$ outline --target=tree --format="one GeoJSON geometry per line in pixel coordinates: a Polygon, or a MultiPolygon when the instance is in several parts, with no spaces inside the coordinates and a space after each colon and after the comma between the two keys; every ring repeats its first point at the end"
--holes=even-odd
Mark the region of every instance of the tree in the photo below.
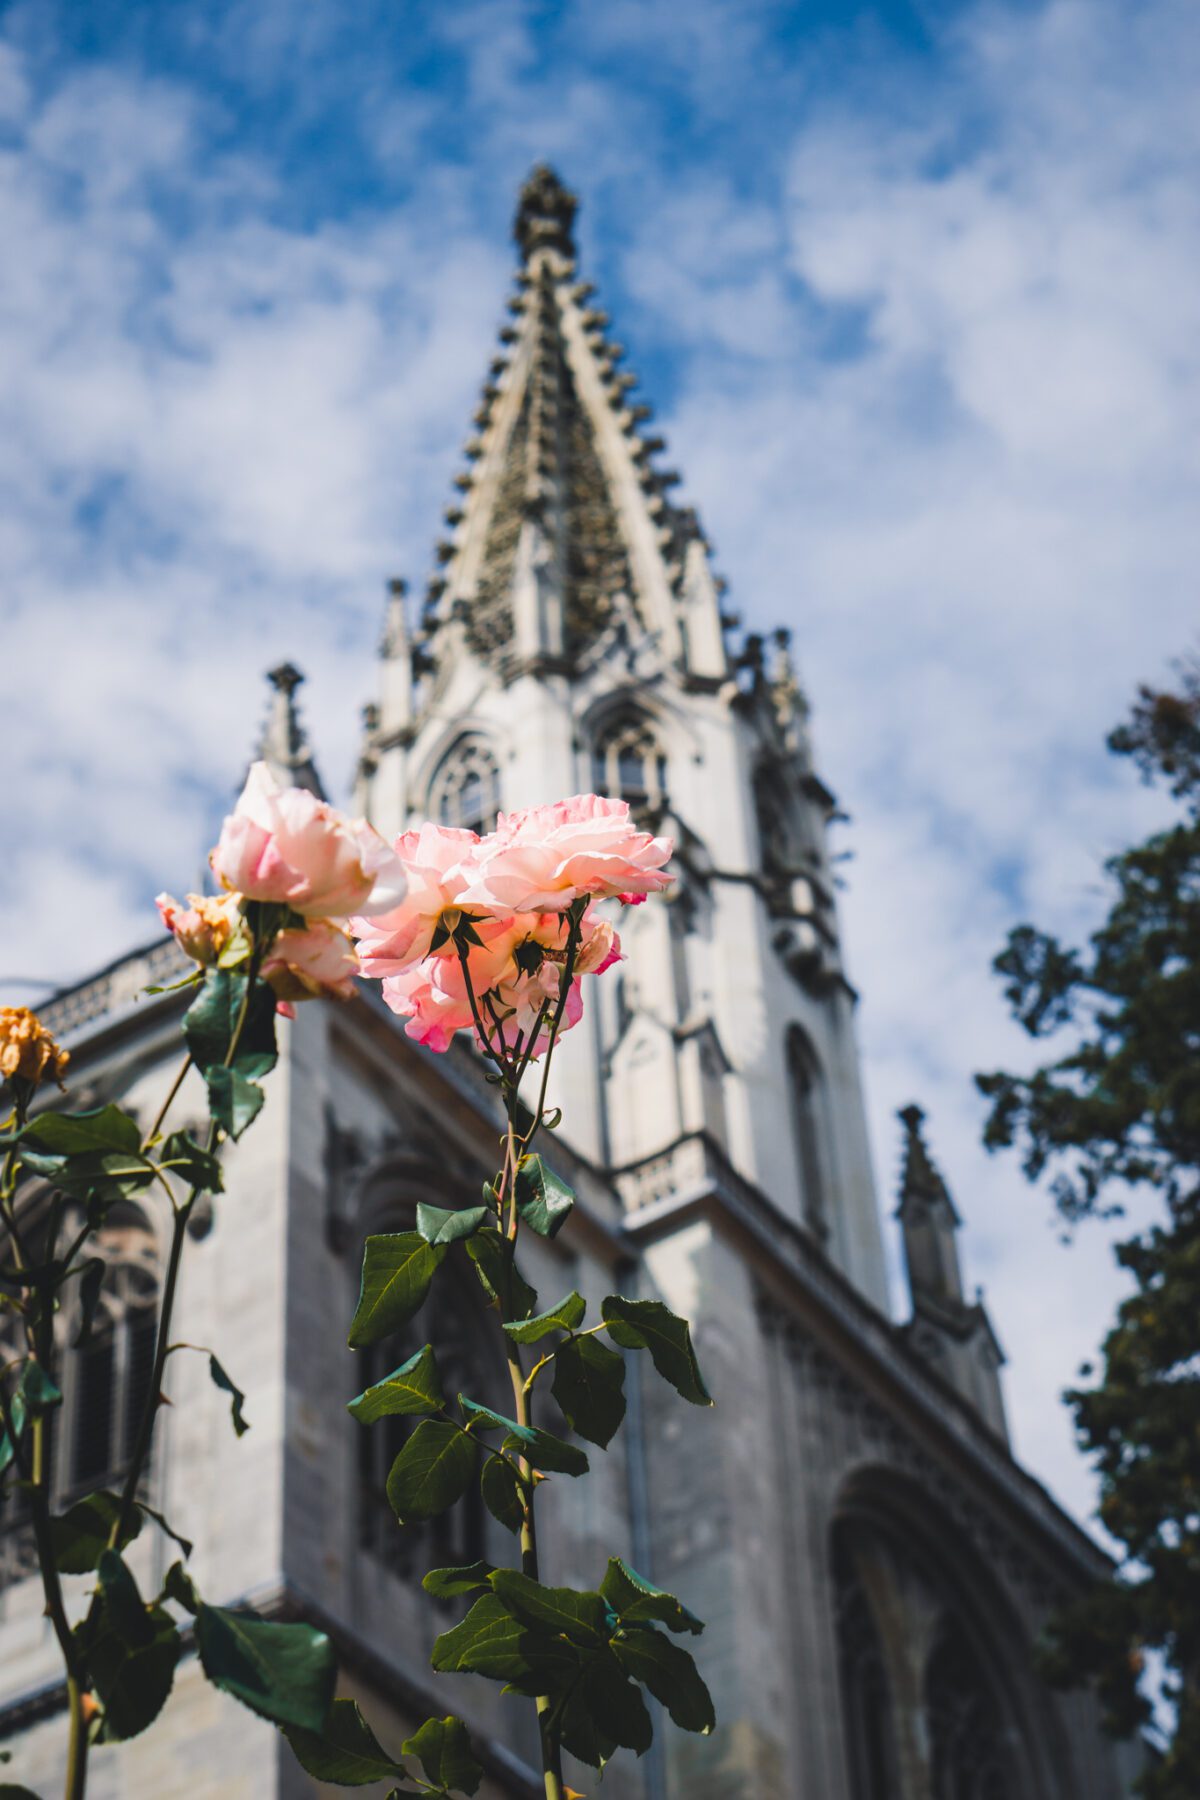
{"type": "Polygon", "coordinates": [[[1174,1720],[1165,1749],[1141,1780],[1146,1800],[1192,1800],[1200,1791],[1200,666],[1182,667],[1176,692],[1142,688],[1129,720],[1110,735],[1107,745],[1177,803],[1174,821],[1105,864],[1113,891],[1108,917],[1081,951],[1026,924],[1015,928],[994,964],[1016,1018],[1033,1037],[1068,1030],[1070,1048],[1026,1077],[995,1071],[975,1078],[991,1105],[984,1138],[989,1150],[1016,1147],[1031,1181],[1049,1172],[1056,1206],[1067,1223],[1119,1215],[1122,1189],[1153,1188],[1164,1202],[1161,1221],[1117,1246],[1117,1259],[1135,1283],[1105,1340],[1097,1385],[1067,1392],[1080,1447],[1093,1458],[1100,1483],[1100,1518],[1121,1549],[1116,1581],[1097,1584],[1053,1621],[1042,1660],[1046,1676],[1061,1686],[1093,1685],[1113,1733],[1126,1736],[1151,1720],[1142,1677],[1148,1651],[1162,1660],[1164,1696],[1174,1720]]]}

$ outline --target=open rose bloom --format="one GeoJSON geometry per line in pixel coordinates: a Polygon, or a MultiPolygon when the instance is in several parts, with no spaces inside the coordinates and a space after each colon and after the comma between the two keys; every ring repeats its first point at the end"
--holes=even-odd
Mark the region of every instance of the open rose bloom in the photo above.
{"type": "Polygon", "coordinates": [[[253,765],[235,811],[226,819],[210,862],[226,893],[216,898],[159,896],[159,911],[184,951],[204,967],[222,958],[250,900],[286,908],[290,915],[264,955],[260,970],[286,1012],[300,999],[350,995],[357,975],[380,979],[384,999],[417,1041],[444,1052],[459,1031],[482,1031],[486,1048],[541,1056],[549,1045],[561,999],[557,1031],[569,1030],[583,1014],[581,977],[602,972],[621,958],[619,936],[595,903],[615,899],[631,905],[667,885],[672,842],[636,829],[625,802],[588,794],[501,816],[489,836],[426,823],[386,844],[365,821],[351,822],[306,789],[282,789],[262,762],[253,765]],[[562,995],[563,973],[569,952],[572,907],[579,919],[570,984],[562,995]]]}
{"type": "Polygon", "coordinates": [[[549,1045],[567,955],[572,904],[585,900],[572,974],[557,1031],[569,1029],[583,1015],[581,976],[602,972],[622,957],[617,932],[596,910],[595,901],[615,898],[631,904],[668,885],[672,842],[635,829],[626,802],[587,795],[499,817],[496,831],[488,836],[427,824],[396,839],[395,850],[407,880],[406,896],[397,908],[351,919],[363,973],[381,978],[383,998],[406,1021],[406,1033],[437,1051],[446,1050],[459,1030],[477,1030],[477,1013],[489,1047],[541,1055],[549,1045]]]}

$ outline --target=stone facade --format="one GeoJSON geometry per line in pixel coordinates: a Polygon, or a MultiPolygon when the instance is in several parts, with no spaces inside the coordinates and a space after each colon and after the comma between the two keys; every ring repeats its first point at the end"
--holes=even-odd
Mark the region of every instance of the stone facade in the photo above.
{"type": "MultiPolygon", "coordinates": [[[[591,290],[575,279],[572,196],[542,170],[521,196],[518,280],[424,606],[411,618],[402,583],[392,583],[377,702],[367,709],[358,788],[362,809],[388,833],[424,816],[484,825],[496,811],[594,787],[621,794],[679,845],[672,891],[622,919],[628,961],[598,984],[587,1019],[563,1044],[556,1095],[568,1123],[552,1154],[580,1201],[560,1238],[530,1245],[527,1271],[542,1293],[658,1295],[691,1320],[716,1411],[689,1408],[633,1358],[628,1426],[582,1484],[554,1478],[544,1496],[546,1578],[590,1586],[618,1552],[708,1620],[698,1653],[720,1720],[707,1741],[664,1728],[641,1763],[622,1754],[605,1774],[603,1793],[627,1800],[1120,1800],[1130,1779],[1086,1699],[1050,1696],[1031,1673],[1030,1645],[1056,1602],[1106,1567],[1100,1553],[1009,1455],[999,1383],[1000,1348],[982,1306],[961,1294],[954,1207],[911,1116],[900,1213],[915,1305],[906,1326],[887,1317],[881,1230],[825,833],[834,802],[814,770],[805,709],[784,639],[738,638],[695,515],[678,506],[591,290]]],[[[454,1615],[422,1594],[418,1576],[437,1557],[511,1559],[511,1541],[467,1501],[443,1526],[402,1534],[380,1497],[381,1453],[344,1410],[372,1372],[344,1343],[366,1233],[406,1227],[420,1198],[472,1202],[496,1158],[496,1098],[465,1045],[440,1058],[416,1049],[371,990],[343,1006],[305,1005],[285,1037],[262,1120],[226,1157],[226,1186],[188,1244],[177,1319],[180,1340],[214,1347],[246,1393],[250,1432],[236,1440],[201,1355],[176,1355],[152,1473],[153,1499],[196,1544],[194,1574],[207,1597],[319,1622],[338,1643],[344,1684],[393,1746],[429,1711],[468,1718],[488,1770],[485,1800],[538,1794],[528,1713],[486,1684],[430,1676],[430,1641],[454,1615]]],[[[142,1739],[95,1755],[96,1796],[295,1799],[318,1792],[271,1729],[209,1688],[186,1661],[161,1722],[142,1739]]],[[[54,1001],[44,1014],[71,1046],[74,1102],[117,1099],[149,1120],[172,1079],[181,998],[137,996],[172,967],[173,948],[159,944],[54,1001]]],[[[18,1530],[0,1555],[0,1718],[20,1780],[49,1795],[60,1780],[63,1716],[55,1653],[18,1530]]],[[[487,1397],[486,1321],[451,1264],[437,1335],[449,1332],[463,1385],[487,1397]]],[[[295,707],[296,670],[280,666],[264,751],[290,779],[318,784],[295,707]]],[[[95,1372],[68,1355],[60,1470],[65,1497],[83,1451],[69,1422],[95,1372]]],[[[166,1234],[151,1200],[110,1253],[152,1266],[166,1234]]],[[[163,1572],[173,1547],[147,1531],[130,1554],[145,1585],[163,1572]]],[[[136,1380],[132,1315],[113,1323],[113,1382],[136,1380]]],[[[200,1094],[185,1083],[175,1117],[200,1114],[200,1094]]]]}

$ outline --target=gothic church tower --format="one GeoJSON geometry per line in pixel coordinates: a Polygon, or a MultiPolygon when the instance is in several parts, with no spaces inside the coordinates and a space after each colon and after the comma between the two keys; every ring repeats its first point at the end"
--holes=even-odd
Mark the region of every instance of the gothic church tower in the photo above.
{"type": "Polygon", "coordinates": [[[885,1278],[853,1028],[853,995],[843,971],[826,834],[833,799],[813,770],[803,702],[783,634],[735,644],[697,516],[670,498],[679,477],[655,464],[663,440],[646,433],[651,408],[630,398],[635,384],[588,285],[577,280],[572,231],[576,200],[544,166],[524,186],[514,226],[521,262],[453,504],[417,625],[410,628],[403,585],[394,582],[384,642],[381,703],[370,710],[360,776],[361,808],[387,835],[423,818],[487,829],[497,813],[589,789],[624,797],[653,828],[677,840],[676,884],[668,903],[624,913],[621,929],[629,961],[602,987],[593,1021],[563,1046],[559,1092],[574,1145],[607,1169],[666,1175],[687,1143],[727,1163],[823,1245],[834,1263],[877,1305],[885,1306],[885,1278]]]}

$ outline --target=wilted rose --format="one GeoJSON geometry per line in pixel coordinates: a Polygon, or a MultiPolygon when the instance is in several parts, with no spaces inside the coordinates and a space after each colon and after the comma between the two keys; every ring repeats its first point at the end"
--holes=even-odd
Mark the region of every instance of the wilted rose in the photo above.
{"type": "Polygon", "coordinates": [[[233,893],[212,897],[189,894],[184,905],[165,892],[156,897],[156,905],[165,926],[173,935],[183,952],[201,966],[209,966],[215,963],[225,949],[240,922],[238,907],[240,895],[233,893]]]}
{"type": "Polygon", "coordinates": [[[25,1007],[0,1007],[0,1079],[22,1081],[35,1089],[47,1075],[63,1087],[62,1076],[70,1060],[69,1053],[61,1049],[33,1011],[25,1007]]]}

